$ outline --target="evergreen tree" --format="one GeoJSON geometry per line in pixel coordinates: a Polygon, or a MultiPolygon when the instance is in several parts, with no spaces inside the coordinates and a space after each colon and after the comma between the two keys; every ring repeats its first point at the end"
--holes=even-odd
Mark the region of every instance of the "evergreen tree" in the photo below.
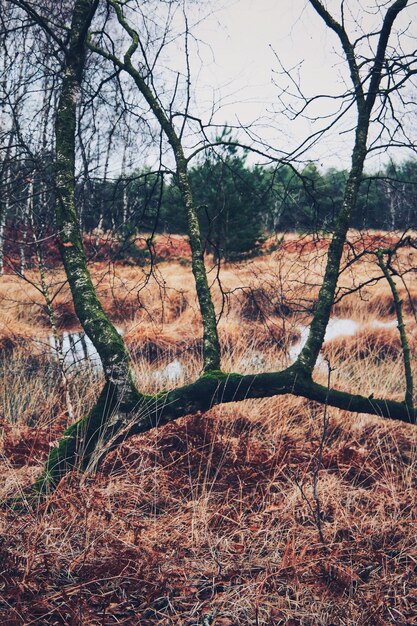
{"type": "Polygon", "coordinates": [[[190,170],[190,180],[198,207],[203,232],[209,247],[214,254],[226,260],[232,260],[254,252],[264,237],[264,215],[268,210],[270,199],[267,171],[260,166],[246,167],[246,154],[239,154],[235,146],[226,146],[220,154],[212,154],[203,162],[190,170]]]}

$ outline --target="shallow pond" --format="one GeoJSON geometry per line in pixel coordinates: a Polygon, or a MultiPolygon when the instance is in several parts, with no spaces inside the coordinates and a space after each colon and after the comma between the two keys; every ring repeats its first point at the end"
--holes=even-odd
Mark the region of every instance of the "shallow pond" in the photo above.
{"type": "MultiPolygon", "coordinates": [[[[100,358],[90,339],[81,331],[74,332],[66,331],[62,334],[64,361],[65,366],[69,369],[83,367],[89,363],[96,371],[101,369],[100,358]]],[[[353,336],[365,326],[352,319],[335,317],[330,319],[326,332],[325,343],[340,337],[353,336]]],[[[179,357],[175,359],[156,370],[153,374],[155,381],[162,385],[166,383],[175,383],[184,375],[184,366],[179,357]]],[[[300,325],[297,328],[301,337],[288,349],[288,358],[290,363],[294,362],[299,355],[307,340],[310,326],[300,325]]],[[[255,352],[247,357],[247,364],[249,370],[262,371],[266,358],[259,352],[255,352]]],[[[366,325],[375,328],[388,328],[397,326],[396,320],[391,320],[386,322],[375,320],[366,325]]],[[[55,347],[53,338],[51,334],[49,338],[51,349],[55,354],[55,347]]],[[[318,365],[323,364],[323,359],[320,355],[318,365]]],[[[118,327],[117,331],[123,334],[123,330],[118,327]]]]}
{"type": "MultiPolygon", "coordinates": [[[[86,334],[82,331],[72,332],[68,331],[64,331],[61,336],[62,342],[62,350],[64,357],[64,366],[69,369],[84,366],[89,362],[94,368],[100,369],[101,365],[100,358],[93,344],[86,334]]],[[[50,346],[54,355],[56,355],[56,348],[53,335],[49,335],[49,340],[50,346]]]]}
{"type": "MultiPolygon", "coordinates": [[[[64,357],[64,365],[67,371],[88,366],[92,366],[94,370],[101,371],[101,362],[98,353],[93,344],[86,334],[82,331],[64,331],[61,336],[62,342],[62,350],[64,357]]],[[[152,373],[156,382],[160,384],[173,383],[180,379],[184,371],[184,367],[179,359],[175,359],[152,373]]],[[[53,335],[49,335],[49,342],[52,353],[57,357],[57,353],[53,335]]],[[[123,334],[123,329],[117,327],[118,333],[123,334]]]]}

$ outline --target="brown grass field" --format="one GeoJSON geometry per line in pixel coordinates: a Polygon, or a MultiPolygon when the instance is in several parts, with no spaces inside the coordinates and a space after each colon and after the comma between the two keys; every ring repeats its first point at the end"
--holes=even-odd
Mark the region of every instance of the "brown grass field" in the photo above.
{"type": "MultiPolygon", "coordinates": [[[[11,275],[0,277],[0,362],[1,426],[0,471],[0,625],[136,626],[373,626],[417,624],[417,427],[324,407],[290,396],[217,406],[205,415],[194,415],[129,440],[107,456],[103,464],[80,476],[76,471],[64,478],[53,495],[34,506],[11,507],[9,498],[21,494],[39,475],[46,457],[69,422],[59,369],[49,347],[50,324],[35,269],[26,276],[33,284],[11,275]]],[[[208,266],[219,320],[223,370],[243,372],[275,371],[287,364],[311,317],[325,262],[327,244],[310,239],[285,238],[271,253],[218,270],[208,266]]],[[[94,263],[91,269],[105,309],[125,335],[141,390],[155,391],[194,380],[201,370],[201,331],[189,260],[162,260],[151,277],[145,268],[94,263]],[[166,368],[180,362],[173,377],[166,368]]],[[[373,255],[365,255],[341,274],[339,296],[354,289],[335,303],[334,316],[357,323],[355,334],[334,337],[325,343],[323,353],[332,366],[331,383],[338,388],[399,399],[405,394],[401,350],[392,297],[386,281],[368,282],[380,274],[373,255]]],[[[101,374],[87,365],[68,372],[71,399],[77,419],[92,405],[101,384],[101,374]]],[[[60,330],[79,329],[62,272],[56,270],[48,278],[60,330]]],[[[399,286],[415,372],[417,347],[415,272],[409,271],[399,286]]],[[[406,248],[399,251],[397,269],[417,268],[417,252],[406,248]]],[[[354,235],[356,252],[385,241],[389,236],[354,235]]],[[[325,360],[317,367],[316,378],[326,382],[327,374],[325,360]]]]}

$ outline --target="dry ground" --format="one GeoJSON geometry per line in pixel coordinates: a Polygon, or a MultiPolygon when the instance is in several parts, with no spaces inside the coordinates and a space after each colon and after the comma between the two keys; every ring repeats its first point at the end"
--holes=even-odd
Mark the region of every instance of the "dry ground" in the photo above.
{"type": "MultiPolygon", "coordinates": [[[[294,397],[281,397],[216,407],[206,415],[189,416],[156,431],[130,440],[107,457],[97,473],[68,475],[47,502],[15,510],[6,502],[36,479],[48,452],[69,422],[56,363],[45,352],[49,330],[44,304],[37,290],[13,276],[0,278],[1,417],[0,498],[5,503],[0,514],[0,624],[13,626],[31,624],[177,626],[345,626],[417,624],[417,573],[416,506],[417,432],[416,427],[329,408],[324,428],[324,408],[294,397]]],[[[224,370],[247,372],[276,369],[286,364],[303,324],[308,324],[324,263],[326,246],[305,239],[301,244],[286,240],[275,252],[221,271],[221,290],[211,271],[216,308],[225,308],[220,322],[224,370]]],[[[107,312],[124,331],[142,389],[149,391],[195,379],[201,368],[201,333],[188,263],[161,263],[157,276],[149,279],[141,268],[94,266],[94,276],[107,312]],[[175,358],[185,365],[175,383],[157,374],[175,358]]],[[[402,399],[404,382],[397,328],[371,326],[371,321],[393,321],[393,305],[387,284],[379,282],[342,299],[335,307],[335,315],[362,322],[358,334],[328,341],[324,351],[334,369],[331,382],[338,387],[402,399]]],[[[84,415],[101,385],[100,374],[87,368],[71,374],[70,391],[76,416],[84,415]]],[[[76,328],[76,321],[59,272],[50,277],[51,289],[61,288],[54,301],[60,328],[76,328]]],[[[341,276],[341,287],[354,287],[378,274],[374,257],[365,257],[341,276]]],[[[408,278],[411,300],[401,284],[414,364],[417,344],[413,308],[417,292],[408,278]]],[[[417,259],[404,250],[400,260],[402,267],[417,265],[417,259]]],[[[326,369],[322,366],[315,375],[325,381],[326,369]]]]}

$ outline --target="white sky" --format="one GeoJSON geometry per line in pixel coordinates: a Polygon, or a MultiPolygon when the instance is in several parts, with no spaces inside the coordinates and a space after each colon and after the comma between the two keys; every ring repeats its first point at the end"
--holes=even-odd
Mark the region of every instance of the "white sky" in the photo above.
{"type": "MultiPolygon", "coordinates": [[[[288,70],[307,98],[321,94],[340,95],[351,87],[347,65],[337,36],[326,26],[307,0],[183,0],[191,32],[198,43],[190,41],[191,81],[191,113],[206,122],[215,122],[220,128],[224,125],[247,127],[275,151],[275,156],[291,152],[313,133],[330,123],[322,118],[338,110],[341,100],[321,99],[308,108],[309,118],[288,119],[288,104],[296,104],[295,99],[286,95],[280,100],[283,90],[295,93],[296,87],[281,69],[288,70]]],[[[169,42],[158,57],[154,76],[164,105],[170,106],[178,72],[183,73],[182,84],[184,88],[185,58],[184,49],[182,5],[178,2],[171,27],[178,37],[169,42]]],[[[353,105],[348,115],[319,141],[303,158],[317,161],[323,170],[333,167],[349,168],[356,111],[353,105]]],[[[341,22],[340,7],[345,6],[345,25],[352,41],[364,33],[378,32],[387,8],[395,0],[322,0],[331,12],[341,22]]],[[[417,47],[417,0],[409,0],[407,7],[396,21],[391,43],[397,47],[396,31],[402,30],[401,47],[408,53],[417,47]]],[[[153,143],[145,157],[143,145],[140,151],[133,149],[128,167],[142,167],[144,159],[153,166],[157,166],[159,156],[153,143]]],[[[400,161],[411,156],[404,148],[368,158],[367,169],[376,169],[390,158],[400,161]]],[[[162,31],[170,13],[166,3],[157,4],[156,23],[160,18],[162,31]]],[[[374,35],[369,41],[363,40],[362,51],[372,58],[378,40],[374,35]]],[[[115,172],[120,169],[120,151],[116,150],[111,160],[111,169],[115,172]]],[[[409,119],[401,112],[401,121],[416,127],[416,112],[413,108],[409,119]]],[[[232,135],[245,143],[251,143],[250,138],[242,131],[235,130],[232,135]]],[[[417,85],[414,94],[409,87],[405,95],[417,104],[417,85]]],[[[183,112],[183,92],[180,86],[177,112],[183,112]]],[[[158,49],[158,40],[153,41],[151,28],[150,33],[152,56],[158,49]]],[[[195,136],[190,131],[188,147],[195,146],[195,136]]],[[[208,132],[212,140],[219,132],[218,128],[208,132]]],[[[171,155],[169,150],[165,158],[169,167],[171,155]]],[[[251,156],[249,162],[259,161],[259,157],[251,156]]],[[[148,22],[152,25],[154,16],[150,14],[148,22]]],[[[370,134],[375,136],[375,125],[370,134]]],[[[176,117],[179,125],[182,118],[176,117]]]]}
{"type": "MultiPolygon", "coordinates": [[[[335,35],[327,28],[306,0],[224,0],[228,4],[217,11],[199,26],[197,34],[206,45],[201,45],[200,50],[203,66],[196,59],[195,70],[199,69],[198,80],[192,79],[199,113],[209,110],[213,100],[222,105],[214,117],[216,123],[245,124],[263,120],[264,128],[259,131],[276,149],[289,149],[318,126],[301,120],[291,122],[279,112],[281,106],[278,100],[279,88],[273,81],[283,87],[289,86],[289,79],[281,75],[277,56],[285,68],[290,69],[299,66],[301,83],[305,95],[310,96],[320,93],[340,93],[344,91],[343,78],[349,79],[342,57],[340,45],[335,35]]],[[[333,133],[310,156],[321,160],[325,166],[347,166],[349,162],[352,135],[333,133]]],[[[381,16],[374,13],[388,4],[386,0],[347,0],[346,20],[351,22],[351,32],[355,29],[352,12],[357,10],[368,30],[381,22],[381,16]]],[[[416,3],[411,0],[399,23],[404,26],[417,17],[416,3]]],[[[320,112],[330,112],[335,103],[320,101],[320,112]]],[[[328,0],[327,5],[338,16],[339,0],[328,0]]],[[[415,44],[415,39],[403,43],[409,48],[415,44]]],[[[350,126],[352,119],[345,122],[344,130],[350,126]]]]}

